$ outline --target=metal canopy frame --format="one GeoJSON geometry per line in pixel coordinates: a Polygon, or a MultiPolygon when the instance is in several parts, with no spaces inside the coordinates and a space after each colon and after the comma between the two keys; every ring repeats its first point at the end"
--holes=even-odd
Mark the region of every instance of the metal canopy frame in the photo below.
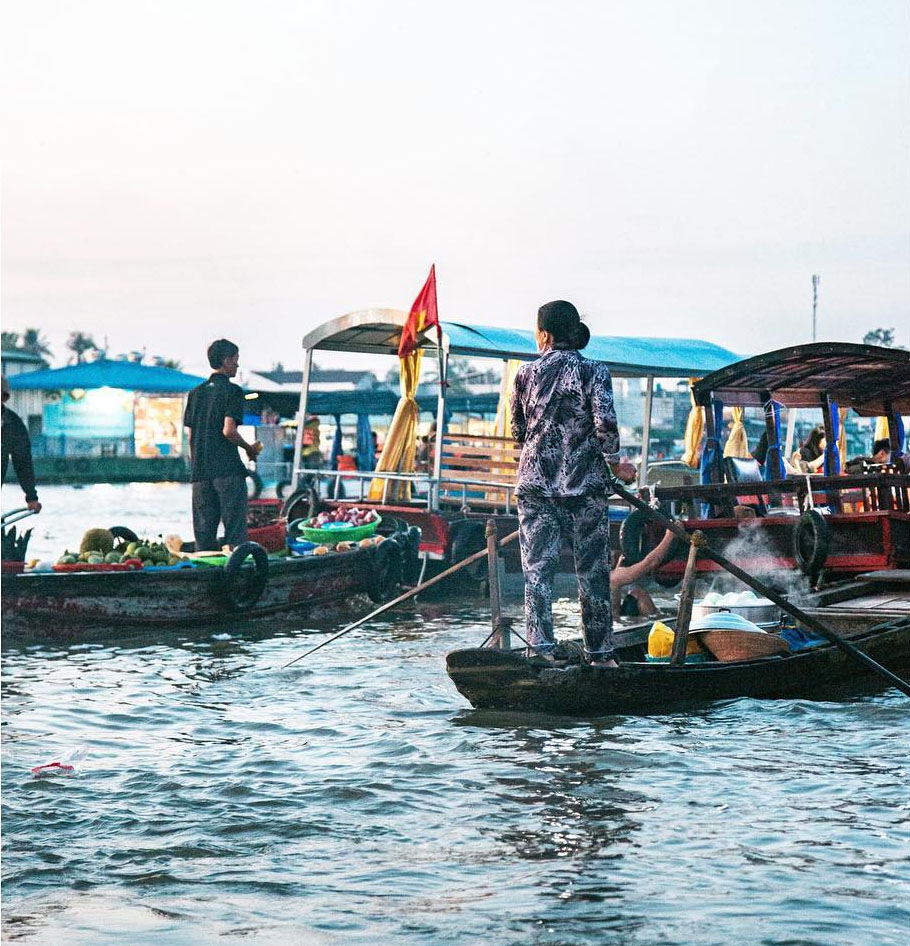
{"type": "MultiPolygon", "coordinates": [[[[690,377],[704,374],[738,359],[738,355],[710,342],[694,339],[668,339],[644,337],[592,336],[584,356],[607,364],[614,377],[644,378],[646,382],[641,471],[642,482],[646,482],[647,475],[654,378],[690,377]]],[[[380,307],[354,311],[323,323],[303,337],[304,360],[295,449],[294,483],[303,471],[299,464],[307,406],[309,379],[314,351],[336,351],[396,356],[402,330],[410,313],[397,309],[380,307]]],[[[419,348],[433,350],[438,358],[440,383],[437,411],[437,432],[442,433],[448,359],[453,356],[529,361],[536,360],[538,353],[533,331],[443,321],[438,332],[431,330],[418,337],[419,348]]],[[[429,492],[431,508],[441,475],[441,449],[437,448],[429,492]]]]}
{"type": "MultiPolygon", "coordinates": [[[[739,355],[718,345],[700,339],[609,336],[593,336],[584,353],[586,357],[606,363],[615,377],[688,377],[704,375],[739,359],[739,355]]],[[[304,336],[302,346],[304,350],[354,352],[363,354],[396,355],[401,331],[409,316],[406,311],[389,308],[372,308],[348,313],[326,322],[304,336]]],[[[538,357],[533,331],[442,321],[442,348],[448,356],[530,361],[538,357]]],[[[431,330],[419,337],[419,347],[437,350],[439,345],[435,331],[431,330]]]]}

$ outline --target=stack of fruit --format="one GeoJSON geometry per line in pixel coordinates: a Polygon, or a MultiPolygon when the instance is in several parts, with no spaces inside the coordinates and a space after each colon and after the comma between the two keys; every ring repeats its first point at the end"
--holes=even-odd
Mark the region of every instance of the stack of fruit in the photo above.
{"type": "Polygon", "coordinates": [[[380,522],[380,517],[374,509],[361,510],[356,507],[348,508],[342,507],[334,510],[321,512],[307,523],[308,528],[323,529],[331,529],[357,527],[380,522]]]}
{"type": "Polygon", "coordinates": [[[73,553],[68,550],[56,560],[56,565],[66,565],[85,564],[90,565],[113,564],[121,564],[123,561],[123,556],[119,553],[113,551],[106,553],[96,550],[88,550],[84,552],[77,553],[73,553]]]}
{"type": "Polygon", "coordinates": [[[72,566],[86,566],[90,568],[109,567],[130,567],[134,568],[175,565],[190,560],[183,556],[171,552],[163,542],[153,542],[146,540],[138,540],[116,549],[114,537],[108,529],[90,529],[83,538],[79,553],[65,551],[55,564],[59,566],[69,566],[65,570],[73,570],[72,566]]]}
{"type": "Polygon", "coordinates": [[[312,549],[312,554],[317,555],[323,555],[333,551],[342,552],[355,550],[359,548],[367,548],[381,544],[384,540],[384,536],[376,535],[377,536],[367,537],[358,541],[341,541],[332,546],[328,545],[318,545],[312,549]]]}
{"type": "Polygon", "coordinates": [[[320,513],[315,517],[303,523],[302,534],[306,540],[319,544],[334,544],[340,541],[358,541],[373,535],[382,519],[374,509],[362,510],[356,507],[344,507],[320,513]]]}
{"type": "Polygon", "coordinates": [[[163,542],[151,542],[147,540],[138,540],[127,545],[124,552],[124,559],[139,561],[142,567],[171,566],[190,561],[189,557],[171,552],[163,542]]]}
{"type": "Polygon", "coordinates": [[[82,540],[78,554],[67,551],[57,560],[56,565],[87,565],[92,566],[107,565],[118,565],[122,563],[123,555],[118,551],[114,551],[114,537],[110,530],[95,528],[87,531],[82,540]]]}

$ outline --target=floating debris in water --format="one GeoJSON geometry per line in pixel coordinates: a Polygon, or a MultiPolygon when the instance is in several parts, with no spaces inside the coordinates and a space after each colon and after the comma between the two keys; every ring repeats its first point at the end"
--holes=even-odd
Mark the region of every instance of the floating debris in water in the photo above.
{"type": "Polygon", "coordinates": [[[74,776],[77,772],[77,765],[85,756],[86,749],[81,746],[67,752],[57,760],[35,766],[30,769],[33,778],[40,778],[66,776],[74,776]]]}

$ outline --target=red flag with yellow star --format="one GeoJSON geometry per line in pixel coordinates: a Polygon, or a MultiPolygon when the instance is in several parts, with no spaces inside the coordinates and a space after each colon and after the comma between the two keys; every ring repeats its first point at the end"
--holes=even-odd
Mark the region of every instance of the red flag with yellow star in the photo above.
{"type": "Polygon", "coordinates": [[[405,358],[417,349],[419,335],[432,326],[439,326],[437,306],[435,264],[434,264],[422,289],[412,305],[408,319],[402,331],[398,354],[399,358],[405,358]]]}

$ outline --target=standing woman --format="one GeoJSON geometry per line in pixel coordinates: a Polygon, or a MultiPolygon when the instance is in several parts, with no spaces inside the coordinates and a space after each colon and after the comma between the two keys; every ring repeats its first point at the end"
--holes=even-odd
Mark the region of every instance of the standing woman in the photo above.
{"type": "Polygon", "coordinates": [[[519,463],[517,489],[522,562],[525,579],[525,607],[529,645],[542,656],[550,656],[555,646],[552,613],[552,586],[564,537],[570,540],[573,548],[587,659],[593,666],[615,666],[611,608],[608,497],[611,491],[608,464],[627,483],[637,475],[631,464],[619,462],[619,439],[610,374],[606,365],[588,360],[578,353],[590,340],[590,331],[581,321],[576,307],[567,301],[553,301],[538,310],[536,342],[542,357],[518,370],[511,398],[512,436],[523,445],[519,463]]]}

